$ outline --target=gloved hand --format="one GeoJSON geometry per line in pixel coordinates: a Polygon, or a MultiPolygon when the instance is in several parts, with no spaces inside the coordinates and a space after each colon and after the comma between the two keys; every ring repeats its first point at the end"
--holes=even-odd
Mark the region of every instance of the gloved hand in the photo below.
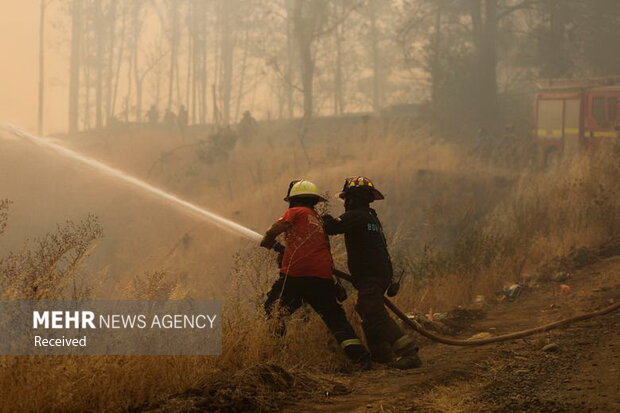
{"type": "Polygon", "coordinates": [[[266,237],[265,237],[261,240],[260,245],[260,246],[267,249],[271,249],[274,248],[274,245],[277,244],[274,239],[266,237]]]}
{"type": "Polygon", "coordinates": [[[324,223],[329,223],[334,221],[335,219],[334,217],[329,214],[326,214],[322,216],[324,223]]]}
{"type": "Polygon", "coordinates": [[[345,302],[348,297],[348,295],[346,289],[339,282],[335,282],[334,284],[335,294],[337,301],[340,303],[345,302]]]}
{"type": "Polygon", "coordinates": [[[392,297],[396,296],[399,291],[400,287],[400,281],[392,281],[389,286],[387,290],[387,295],[388,297],[392,297]]]}
{"type": "Polygon", "coordinates": [[[406,270],[402,270],[400,274],[397,278],[392,277],[391,281],[390,279],[390,284],[387,289],[386,293],[388,297],[393,297],[397,295],[399,291],[400,287],[401,281],[406,270]]]}

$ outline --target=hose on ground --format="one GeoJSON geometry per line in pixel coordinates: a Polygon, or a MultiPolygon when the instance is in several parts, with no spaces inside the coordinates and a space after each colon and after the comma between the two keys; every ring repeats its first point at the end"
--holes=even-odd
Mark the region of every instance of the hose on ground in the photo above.
{"type": "MultiPolygon", "coordinates": [[[[561,320],[533,328],[503,335],[480,339],[470,340],[456,339],[436,334],[427,330],[419,323],[415,320],[410,318],[403,312],[390,300],[384,296],[384,305],[406,324],[421,335],[432,340],[443,344],[455,346],[478,346],[501,342],[509,341],[523,338],[552,330],[580,321],[586,320],[613,312],[620,309],[620,302],[616,302],[602,309],[592,312],[561,320]]],[[[353,278],[348,274],[338,270],[334,270],[334,275],[351,283],[353,278]]]]}

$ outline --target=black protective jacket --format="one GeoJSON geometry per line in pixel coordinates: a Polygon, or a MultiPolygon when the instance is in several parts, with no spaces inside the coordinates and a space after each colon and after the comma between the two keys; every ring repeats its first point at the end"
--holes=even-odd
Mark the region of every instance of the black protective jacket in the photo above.
{"type": "Polygon", "coordinates": [[[392,276],[392,266],[382,226],[374,209],[366,206],[360,206],[347,211],[337,219],[329,216],[325,216],[324,223],[325,232],[330,235],[344,234],[348,258],[348,269],[354,277],[378,277],[390,280],[392,276]]]}

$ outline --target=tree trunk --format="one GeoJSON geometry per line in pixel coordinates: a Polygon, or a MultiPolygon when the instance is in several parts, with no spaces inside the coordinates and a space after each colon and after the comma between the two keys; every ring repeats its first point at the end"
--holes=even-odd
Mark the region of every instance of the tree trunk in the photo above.
{"type": "Polygon", "coordinates": [[[299,42],[301,62],[302,81],[303,93],[303,116],[307,119],[312,118],[313,114],[313,91],[314,63],[312,57],[311,43],[304,39],[300,39],[299,42]]]}
{"type": "Polygon", "coordinates": [[[121,29],[120,40],[120,44],[118,50],[118,56],[116,64],[113,83],[114,83],[112,93],[111,102],[109,112],[110,116],[115,116],[116,106],[117,97],[121,72],[123,61],[125,46],[127,27],[128,9],[127,5],[124,1],[123,8],[121,29]]]}
{"type": "Polygon", "coordinates": [[[201,63],[201,97],[202,103],[200,120],[202,124],[207,124],[208,112],[208,65],[207,67],[208,59],[207,24],[208,10],[203,1],[203,2],[201,33],[202,42],[201,47],[202,56],[201,63]]]}
{"type": "MultiPolygon", "coordinates": [[[[342,57],[343,28],[341,24],[335,31],[336,56],[335,60],[334,81],[334,115],[341,115],[344,111],[344,89],[343,80],[342,57]]],[[[340,14],[344,15],[344,2],[340,14]]]]}
{"type": "Polygon", "coordinates": [[[82,0],[73,0],[71,8],[72,16],[71,52],[70,63],[69,99],[69,132],[74,133],[78,131],[79,111],[79,93],[80,71],[81,60],[80,57],[82,26],[82,0]]]}
{"type": "Polygon", "coordinates": [[[107,68],[106,91],[106,107],[105,111],[107,124],[110,120],[111,116],[113,115],[112,110],[113,82],[114,84],[114,54],[116,43],[116,25],[117,7],[118,3],[117,0],[112,0],[110,6],[109,27],[109,38],[108,59],[107,68]]]}
{"type": "Polygon", "coordinates": [[[443,76],[443,70],[441,65],[442,51],[441,49],[442,43],[441,37],[442,33],[442,18],[443,4],[437,6],[435,17],[433,38],[432,41],[432,49],[430,59],[430,70],[432,86],[432,103],[436,114],[440,111],[443,76]]]}
{"type": "Polygon", "coordinates": [[[133,74],[136,87],[136,97],[135,118],[137,122],[142,122],[142,113],[143,85],[142,76],[140,75],[139,60],[139,50],[141,27],[140,15],[141,7],[141,3],[137,2],[133,6],[133,24],[134,32],[132,37],[133,43],[132,42],[133,68],[133,74]]]}
{"type": "Polygon", "coordinates": [[[103,82],[104,60],[103,55],[104,29],[101,0],[95,0],[95,19],[96,53],[96,60],[97,64],[96,71],[96,92],[95,104],[96,128],[99,129],[103,127],[103,114],[102,110],[103,94],[103,82]]]}
{"type": "Polygon", "coordinates": [[[315,10],[308,11],[309,16],[304,16],[304,4],[303,0],[296,0],[293,15],[294,32],[297,43],[299,54],[301,70],[303,97],[303,115],[304,119],[310,119],[313,115],[313,91],[314,69],[314,63],[312,53],[312,45],[314,37],[314,16],[315,10]]]}
{"type": "MultiPolygon", "coordinates": [[[[124,110],[125,118],[125,122],[130,122],[131,98],[133,89],[134,81],[134,67],[136,66],[138,50],[137,49],[137,42],[135,38],[135,30],[136,22],[132,17],[132,22],[134,29],[134,34],[131,39],[130,49],[129,62],[126,75],[127,75],[126,81],[127,85],[127,92],[125,96],[124,110]]],[[[132,10],[132,15],[135,19],[135,11],[132,10]]]]}
{"type": "Polygon", "coordinates": [[[474,42],[476,54],[476,65],[475,69],[478,94],[477,99],[478,103],[477,112],[478,120],[481,124],[491,126],[497,122],[498,111],[496,70],[497,64],[496,39],[498,26],[497,5],[497,0],[472,0],[471,14],[473,27],[474,42]]]}
{"type": "Polygon", "coordinates": [[[382,105],[381,92],[381,74],[379,44],[377,24],[377,13],[375,1],[370,1],[369,5],[370,11],[371,35],[371,45],[373,69],[373,110],[376,112],[380,110],[382,105]]]}
{"type": "Polygon", "coordinates": [[[44,52],[45,48],[45,22],[46,0],[40,0],[40,10],[39,33],[39,73],[38,96],[38,134],[43,135],[44,109],[45,63],[45,56],[44,52]]]}
{"type": "Polygon", "coordinates": [[[206,64],[207,60],[207,22],[208,10],[204,1],[200,0],[192,0],[193,13],[191,14],[192,24],[191,30],[192,36],[192,95],[190,108],[192,123],[206,123],[207,115],[206,109],[207,105],[207,68],[206,64]]]}
{"type": "MultiPolygon", "coordinates": [[[[85,59],[85,64],[81,65],[83,72],[83,83],[84,95],[82,101],[83,125],[83,129],[87,130],[91,129],[91,108],[90,104],[91,96],[91,67],[85,59]]],[[[89,56],[90,48],[89,36],[83,36],[81,47],[85,56],[89,56]]]]}
{"type": "Polygon", "coordinates": [[[285,86],[288,118],[294,118],[294,104],[293,87],[294,73],[293,69],[295,60],[295,46],[293,21],[293,2],[296,0],[286,0],[287,24],[287,65],[285,79],[285,86]]]}
{"type": "Polygon", "coordinates": [[[342,113],[342,57],[341,42],[340,33],[336,31],[335,41],[336,47],[336,53],[334,73],[334,89],[333,93],[334,103],[334,114],[338,115],[342,113]]]}
{"type": "Polygon", "coordinates": [[[565,40],[566,22],[566,5],[558,0],[546,0],[545,5],[545,11],[549,18],[549,29],[546,40],[543,44],[542,53],[543,62],[541,76],[549,78],[558,78],[564,76],[569,68],[568,57],[567,57],[565,40]]]}
{"type": "Polygon", "coordinates": [[[233,71],[234,48],[232,18],[231,20],[232,7],[231,0],[223,0],[221,11],[222,15],[221,53],[222,65],[222,82],[220,85],[220,94],[222,110],[222,121],[225,126],[230,125],[230,110],[232,86],[233,71]]]}
{"type": "Polygon", "coordinates": [[[212,85],[211,89],[212,95],[213,119],[213,123],[217,126],[221,125],[220,124],[220,117],[217,102],[217,98],[216,89],[215,85],[212,85]]]}
{"type": "Polygon", "coordinates": [[[179,0],[173,0],[171,4],[171,10],[172,19],[171,24],[170,51],[170,62],[168,98],[168,108],[172,108],[174,88],[176,76],[176,72],[178,60],[179,27],[179,0]]]}
{"type": "Polygon", "coordinates": [[[243,56],[242,59],[240,74],[239,86],[238,90],[234,121],[238,121],[241,108],[241,104],[244,93],[245,80],[247,65],[248,50],[250,46],[249,43],[249,32],[250,31],[246,30],[245,35],[243,56]]]}
{"type": "Polygon", "coordinates": [[[192,9],[193,5],[192,3],[189,3],[189,8],[187,17],[189,25],[187,37],[187,63],[185,95],[185,105],[188,109],[190,106],[192,86],[193,62],[193,35],[192,37],[193,29],[193,20],[191,16],[196,12],[192,9]]]}
{"type": "Polygon", "coordinates": [[[142,112],[143,90],[143,79],[139,77],[136,81],[136,121],[138,122],[142,122],[142,112]]]}

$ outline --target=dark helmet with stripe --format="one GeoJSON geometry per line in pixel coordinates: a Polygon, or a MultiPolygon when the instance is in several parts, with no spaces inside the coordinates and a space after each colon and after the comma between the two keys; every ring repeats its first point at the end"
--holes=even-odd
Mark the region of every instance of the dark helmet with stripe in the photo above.
{"type": "Polygon", "coordinates": [[[346,178],[342,191],[338,194],[338,198],[345,199],[347,195],[351,194],[360,193],[367,193],[371,199],[371,201],[378,200],[383,200],[384,198],[383,194],[378,190],[375,187],[371,180],[365,177],[361,176],[354,176],[356,177],[346,178]]]}

